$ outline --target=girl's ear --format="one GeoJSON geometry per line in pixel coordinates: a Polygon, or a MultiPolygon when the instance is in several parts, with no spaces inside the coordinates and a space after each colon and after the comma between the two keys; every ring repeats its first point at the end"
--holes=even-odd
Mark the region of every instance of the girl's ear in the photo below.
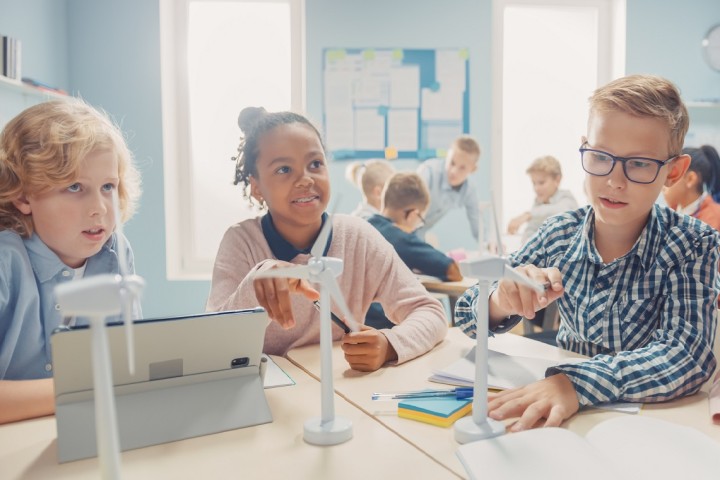
{"type": "Polygon", "coordinates": [[[254,176],[249,176],[250,186],[250,196],[259,202],[261,202],[264,200],[260,191],[259,185],[257,181],[254,176]]]}
{"type": "Polygon", "coordinates": [[[29,216],[32,212],[32,208],[27,198],[24,194],[12,201],[13,205],[22,213],[29,216]]]}
{"type": "Polygon", "coordinates": [[[666,187],[670,187],[680,180],[685,174],[690,166],[691,158],[688,154],[681,154],[676,159],[672,160],[669,166],[670,170],[664,184],[666,187]]]}

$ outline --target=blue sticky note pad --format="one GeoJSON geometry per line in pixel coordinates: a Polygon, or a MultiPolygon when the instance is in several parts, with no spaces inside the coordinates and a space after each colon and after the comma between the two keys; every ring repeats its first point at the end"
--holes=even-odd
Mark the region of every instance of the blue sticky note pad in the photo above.
{"type": "Polygon", "coordinates": [[[398,407],[404,409],[435,416],[446,418],[451,416],[471,403],[473,399],[456,399],[452,397],[425,399],[418,399],[406,400],[399,402],[398,407]]]}

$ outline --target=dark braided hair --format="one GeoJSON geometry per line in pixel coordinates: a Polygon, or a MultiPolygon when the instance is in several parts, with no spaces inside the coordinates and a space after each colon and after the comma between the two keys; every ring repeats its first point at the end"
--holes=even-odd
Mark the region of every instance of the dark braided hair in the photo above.
{"type": "Polygon", "coordinates": [[[716,149],[709,145],[704,145],[699,148],[684,148],[683,153],[691,156],[691,162],[688,170],[696,173],[700,179],[698,187],[698,193],[702,193],[704,188],[717,202],[720,197],[720,157],[716,149]]]}
{"type": "Polygon", "coordinates": [[[249,176],[258,177],[256,161],[259,154],[258,142],[263,134],[281,125],[296,123],[301,123],[310,126],[318,137],[324,149],[321,136],[316,127],[306,118],[302,115],[287,111],[277,112],[268,112],[262,107],[246,107],[239,113],[238,124],[242,133],[236,156],[232,157],[232,161],[236,162],[234,185],[242,183],[245,189],[250,185],[249,176]]]}

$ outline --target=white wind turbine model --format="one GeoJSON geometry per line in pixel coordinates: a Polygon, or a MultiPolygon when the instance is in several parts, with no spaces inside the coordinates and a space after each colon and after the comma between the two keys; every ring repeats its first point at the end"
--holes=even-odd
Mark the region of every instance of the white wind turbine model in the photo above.
{"type": "Polygon", "coordinates": [[[345,301],[336,279],[343,271],[343,259],[322,256],[332,227],[332,215],[329,214],[311,250],[311,254],[307,264],[270,270],[256,274],[254,278],[290,278],[305,279],[320,285],[320,322],[321,372],[321,417],[313,417],[304,423],[304,441],[317,445],[336,445],[351,439],[353,434],[351,420],[335,416],[332,365],[331,297],[345,316],[345,321],[352,331],[358,331],[357,325],[345,301]]]}
{"type": "Polygon", "coordinates": [[[133,302],[140,298],[145,282],[140,276],[127,274],[126,263],[126,248],[118,205],[117,191],[113,190],[113,207],[116,225],[117,247],[120,274],[108,274],[96,275],[58,285],[54,290],[64,316],[83,316],[89,318],[91,334],[95,409],[96,444],[102,479],[120,479],[120,451],[113,386],[111,362],[106,329],[106,317],[123,313],[126,333],[130,374],[134,373],[134,353],[131,315],[133,302]]]}
{"type": "Polygon", "coordinates": [[[482,226],[483,218],[480,219],[481,228],[479,234],[480,250],[477,257],[459,262],[462,276],[478,279],[478,294],[475,313],[476,321],[475,374],[472,416],[460,418],[454,425],[454,435],[457,442],[462,444],[498,436],[506,431],[503,423],[487,417],[488,409],[487,399],[488,381],[488,337],[489,315],[489,288],[491,283],[504,278],[528,285],[541,294],[545,291],[544,287],[514,270],[502,255],[502,244],[493,203],[481,203],[481,212],[490,206],[497,240],[497,255],[492,255],[487,248],[488,242],[482,226]]]}

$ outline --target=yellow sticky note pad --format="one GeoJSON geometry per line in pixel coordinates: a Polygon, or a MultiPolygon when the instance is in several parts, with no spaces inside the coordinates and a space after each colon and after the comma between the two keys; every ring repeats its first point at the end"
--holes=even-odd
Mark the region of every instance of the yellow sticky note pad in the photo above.
{"type": "Polygon", "coordinates": [[[402,60],[404,57],[403,51],[400,49],[394,49],[392,52],[392,59],[397,60],[402,60]]]}
{"type": "Polygon", "coordinates": [[[375,50],[369,49],[368,50],[364,50],[362,54],[364,60],[374,60],[376,55],[375,52],[375,50]]]}
{"type": "Polygon", "coordinates": [[[384,151],[385,153],[385,158],[386,160],[390,160],[397,159],[398,157],[398,152],[396,148],[392,147],[386,147],[384,151]]]}
{"type": "Polygon", "coordinates": [[[398,404],[398,417],[410,419],[442,427],[450,427],[455,421],[471,412],[472,408],[472,399],[457,399],[453,397],[448,398],[426,399],[407,400],[403,401],[398,404]]]}
{"type": "Polygon", "coordinates": [[[467,60],[469,57],[469,52],[467,48],[463,48],[459,50],[458,54],[460,58],[467,60]]]}

